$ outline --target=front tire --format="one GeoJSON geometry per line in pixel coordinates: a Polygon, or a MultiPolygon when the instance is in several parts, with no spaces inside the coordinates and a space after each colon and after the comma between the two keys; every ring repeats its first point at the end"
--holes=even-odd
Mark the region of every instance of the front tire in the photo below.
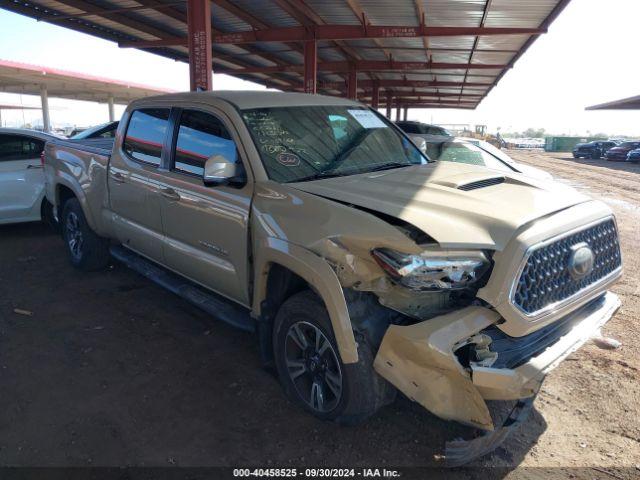
{"type": "Polygon", "coordinates": [[[342,364],[328,313],[321,299],[311,291],[303,291],[289,298],[280,308],[275,320],[273,337],[275,360],[280,381],[287,396],[294,402],[320,419],[331,420],[344,424],[356,424],[371,416],[382,406],[393,401],[396,390],[373,370],[373,355],[364,338],[358,341],[358,362],[354,364],[342,364]]]}
{"type": "Polygon", "coordinates": [[[109,244],[108,240],[97,235],[89,226],[78,199],[73,198],[65,202],[61,222],[62,233],[66,245],[69,258],[72,265],[77,268],[84,271],[92,271],[101,269],[107,266],[109,259],[109,244]]]}

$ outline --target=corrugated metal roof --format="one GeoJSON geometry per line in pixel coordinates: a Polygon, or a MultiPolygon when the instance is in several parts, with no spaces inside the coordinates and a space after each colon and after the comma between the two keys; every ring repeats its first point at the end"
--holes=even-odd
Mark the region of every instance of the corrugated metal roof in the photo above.
{"type": "MultiPolygon", "coordinates": [[[[440,98],[430,98],[429,103],[450,105],[459,100],[470,101],[476,106],[537,37],[537,33],[494,35],[467,29],[476,28],[546,29],[570,0],[225,0],[212,0],[212,25],[214,34],[243,32],[304,26],[309,30],[316,26],[389,27],[461,27],[468,30],[451,36],[365,38],[359,39],[324,39],[318,42],[319,80],[328,85],[320,90],[325,93],[344,94],[347,72],[326,70],[321,65],[327,62],[387,62],[382,70],[379,63],[370,71],[363,67],[358,73],[358,79],[365,87],[358,90],[359,95],[369,98],[371,79],[395,84],[387,90],[413,99],[416,92],[450,94],[440,98]],[[406,88],[398,85],[407,81],[435,82],[440,85],[433,88],[406,88]],[[468,68],[475,65],[489,65],[496,68],[468,68]]],[[[0,0],[0,7],[116,42],[154,41],[187,36],[186,1],[165,0],[0,0]]],[[[238,77],[291,90],[301,90],[303,81],[301,72],[255,71],[280,66],[303,65],[303,41],[263,42],[249,44],[213,44],[214,70],[231,70],[238,77]]],[[[189,60],[186,46],[166,43],[146,47],[148,51],[181,61],[189,60]]],[[[384,101],[387,87],[383,84],[380,98],[384,101]]]]}

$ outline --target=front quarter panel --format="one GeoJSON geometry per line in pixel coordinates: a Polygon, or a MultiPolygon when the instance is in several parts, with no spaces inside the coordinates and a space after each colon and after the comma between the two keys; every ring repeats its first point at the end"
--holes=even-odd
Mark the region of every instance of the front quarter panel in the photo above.
{"type": "Polygon", "coordinates": [[[420,251],[415,244],[394,227],[365,212],[271,181],[256,183],[251,219],[252,245],[255,253],[253,311],[255,316],[260,315],[261,302],[266,298],[266,283],[271,265],[279,264],[303,278],[321,296],[328,310],[343,362],[352,363],[357,361],[357,348],[342,288],[367,288],[371,285],[384,284],[384,274],[371,257],[369,249],[382,246],[402,248],[410,253],[420,251]]]}

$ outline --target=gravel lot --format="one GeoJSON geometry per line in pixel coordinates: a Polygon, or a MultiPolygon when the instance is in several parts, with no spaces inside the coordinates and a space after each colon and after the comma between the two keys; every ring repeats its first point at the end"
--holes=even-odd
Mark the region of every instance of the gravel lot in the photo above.
{"type": "MultiPolygon", "coordinates": [[[[86,274],[73,270],[66,261],[62,241],[39,224],[0,227],[0,465],[41,466],[202,466],[375,465],[414,466],[431,465],[445,442],[468,431],[439,419],[402,398],[363,426],[341,427],[313,419],[285,400],[275,376],[261,369],[254,337],[220,323],[117,263],[106,272],[86,274]],[[14,309],[29,311],[32,315],[15,313],[14,309]]],[[[561,467],[549,475],[593,478],[602,473],[594,468],[629,467],[614,474],[625,479],[640,473],[640,425],[639,340],[640,320],[640,166],[589,160],[574,161],[565,154],[510,152],[518,160],[544,169],[607,202],[617,214],[625,259],[625,278],[613,288],[623,298],[623,307],[606,328],[606,333],[624,342],[620,350],[608,351],[589,344],[569,358],[547,378],[529,421],[501,448],[475,465],[510,467],[518,466],[561,467]],[[569,467],[590,467],[578,471],[569,467]]]]}

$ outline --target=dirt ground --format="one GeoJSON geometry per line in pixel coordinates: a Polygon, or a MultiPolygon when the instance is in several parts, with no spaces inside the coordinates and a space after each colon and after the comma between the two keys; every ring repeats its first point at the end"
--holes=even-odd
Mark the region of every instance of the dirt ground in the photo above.
{"type": "MultiPolygon", "coordinates": [[[[400,399],[361,427],[341,427],[314,419],[286,401],[275,377],[261,368],[254,337],[219,322],[115,262],[107,272],[85,274],[71,269],[64,254],[62,241],[39,224],[0,227],[0,465],[37,466],[275,466],[306,465],[415,466],[434,465],[434,455],[441,453],[444,442],[468,432],[463,428],[438,419],[406,399],[400,399]],[[32,315],[14,313],[14,308],[29,311],[32,315]]],[[[640,256],[640,166],[585,160],[575,161],[566,154],[510,152],[516,160],[541,168],[608,203],[617,214],[625,262],[625,277],[613,289],[622,297],[623,307],[604,331],[624,343],[620,350],[608,351],[589,343],[551,373],[544,385],[530,420],[497,451],[473,464],[477,466],[505,466],[507,475],[515,466],[554,467],[558,477],[629,478],[640,473],[640,256]],[[626,468],[610,475],[605,472],[614,467],[626,468]]]]}

